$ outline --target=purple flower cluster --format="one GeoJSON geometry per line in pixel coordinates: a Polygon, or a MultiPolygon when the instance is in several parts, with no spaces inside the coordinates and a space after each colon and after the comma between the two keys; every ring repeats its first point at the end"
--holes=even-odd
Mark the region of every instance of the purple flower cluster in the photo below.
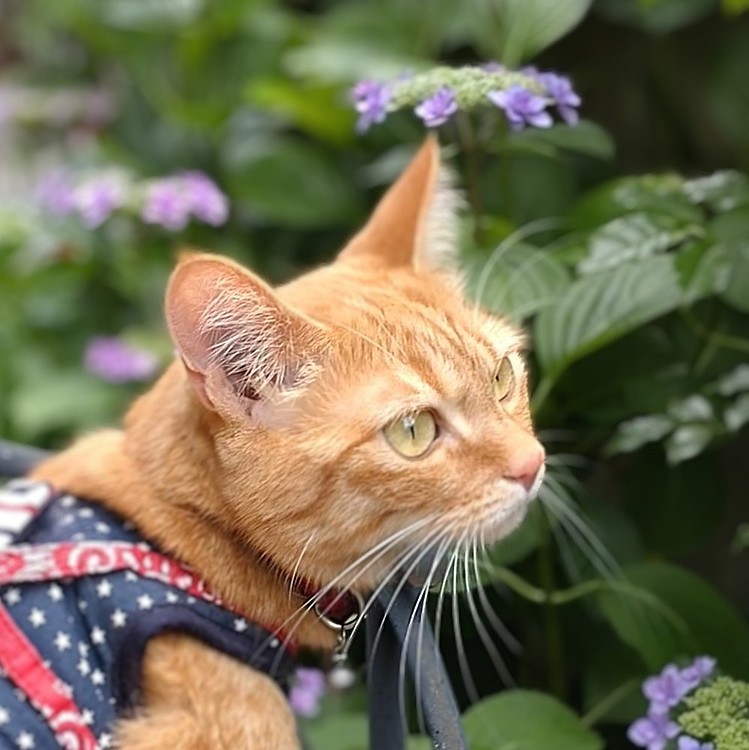
{"type": "Polygon", "coordinates": [[[382,122],[386,118],[391,95],[390,87],[385,83],[373,80],[363,80],[356,84],[351,91],[351,97],[355,109],[359,116],[356,127],[358,132],[365,132],[374,124],[382,122]]]}
{"type": "Polygon", "coordinates": [[[532,67],[525,68],[518,73],[513,73],[497,63],[490,62],[479,66],[453,69],[440,68],[415,76],[405,76],[391,82],[368,80],[361,81],[351,90],[351,98],[358,115],[357,132],[366,132],[373,124],[383,122],[389,113],[409,106],[428,128],[444,125],[459,109],[467,110],[491,104],[503,111],[512,129],[519,130],[529,125],[541,128],[551,127],[554,120],[549,109],[554,106],[560,118],[569,125],[575,125],[579,118],[577,109],[581,103],[580,97],[574,90],[568,77],[550,72],[541,72],[532,67]]]}
{"type": "Polygon", "coordinates": [[[37,187],[37,201],[43,209],[56,216],[76,214],[87,228],[94,229],[101,226],[116,210],[141,206],[139,212],[144,223],[158,225],[172,231],[183,230],[191,218],[213,226],[222,225],[228,217],[229,205],[227,197],[210,178],[200,172],[188,171],[172,176],[151,181],[141,185],[134,183],[123,174],[115,171],[103,171],[77,183],[70,174],[62,170],[55,170],[44,176],[37,187]]]}
{"type": "Polygon", "coordinates": [[[320,711],[320,701],[327,689],[325,675],[321,670],[307,667],[298,667],[295,671],[294,681],[289,694],[289,700],[293,710],[297,715],[305,717],[315,717],[320,711]]]}
{"type": "Polygon", "coordinates": [[[131,346],[118,337],[99,336],[91,339],[88,343],[84,356],[85,368],[91,373],[103,379],[113,383],[121,383],[148,380],[156,373],[158,366],[157,360],[149,353],[131,346]]]}
{"type": "Polygon", "coordinates": [[[36,193],[38,202],[45,210],[54,215],[61,216],[77,213],[84,225],[88,228],[93,229],[101,225],[115,210],[123,205],[127,196],[127,183],[121,174],[113,172],[104,172],[91,177],[76,185],[69,174],[63,170],[54,170],[43,177],[38,184],[36,193]]]}
{"type": "Polygon", "coordinates": [[[637,720],[629,727],[628,736],[633,745],[651,750],[664,750],[669,741],[678,737],[677,744],[678,750],[714,750],[712,743],[701,743],[695,739],[686,735],[680,735],[682,727],[670,718],[670,711],[681,703],[684,698],[712,675],[715,669],[715,660],[709,657],[704,656],[696,658],[688,667],[681,669],[674,665],[667,665],[659,675],[648,678],[643,684],[643,693],[650,703],[646,716],[637,720]]]}
{"type": "Polygon", "coordinates": [[[200,172],[190,171],[175,176],[156,180],[149,185],[141,212],[141,218],[145,223],[159,225],[171,231],[177,231],[183,229],[189,221],[191,216],[204,223],[214,226],[221,226],[228,217],[228,199],[209,178],[200,172]]]}

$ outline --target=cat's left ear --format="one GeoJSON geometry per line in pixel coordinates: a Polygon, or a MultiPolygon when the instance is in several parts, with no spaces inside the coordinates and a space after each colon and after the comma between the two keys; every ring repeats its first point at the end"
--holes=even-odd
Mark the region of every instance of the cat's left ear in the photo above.
{"type": "Polygon", "coordinates": [[[412,267],[415,271],[451,270],[457,266],[458,224],[457,211],[461,204],[460,195],[450,187],[450,175],[441,164],[439,144],[435,136],[429,136],[405,170],[380,201],[369,221],[341,252],[339,259],[371,267],[412,267]]]}

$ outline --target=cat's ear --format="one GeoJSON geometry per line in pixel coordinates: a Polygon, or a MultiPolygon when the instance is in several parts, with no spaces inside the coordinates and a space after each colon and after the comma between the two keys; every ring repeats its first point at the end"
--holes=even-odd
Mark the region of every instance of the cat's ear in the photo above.
{"type": "Polygon", "coordinates": [[[192,385],[204,405],[216,411],[239,405],[249,413],[258,402],[266,402],[276,396],[293,392],[312,378],[327,341],[324,330],[291,309],[279,300],[271,288],[253,274],[230,260],[210,255],[185,255],[171,276],[166,293],[165,315],[174,343],[186,366],[192,385]]]}
{"type": "Polygon", "coordinates": [[[439,145],[435,137],[430,135],[405,170],[380,201],[368,223],[349,243],[339,255],[341,260],[382,267],[412,267],[416,270],[445,270],[454,268],[457,264],[458,225],[457,212],[461,204],[460,195],[450,187],[450,174],[441,166],[439,145]]]}

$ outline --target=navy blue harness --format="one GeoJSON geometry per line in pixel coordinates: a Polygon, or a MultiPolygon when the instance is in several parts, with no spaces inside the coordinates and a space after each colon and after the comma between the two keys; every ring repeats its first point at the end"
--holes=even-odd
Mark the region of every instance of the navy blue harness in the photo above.
{"type": "Polygon", "coordinates": [[[45,485],[17,479],[0,492],[0,612],[7,619],[0,624],[0,747],[21,750],[75,746],[50,724],[50,713],[66,713],[50,707],[50,698],[44,698],[44,673],[23,665],[24,685],[15,682],[10,662],[17,658],[17,647],[10,652],[10,617],[43,663],[59,680],[60,701],[70,703],[80,711],[79,718],[100,749],[111,746],[113,722],[139,703],[143,655],[150,639],[165,632],[183,632],[234,658],[272,676],[286,690],[292,666],[291,658],[274,634],[221,605],[192,573],[157,552],[140,537],[133,527],[99,505],[53,491],[45,485]],[[66,576],[71,570],[86,569],[87,575],[66,576]]]}

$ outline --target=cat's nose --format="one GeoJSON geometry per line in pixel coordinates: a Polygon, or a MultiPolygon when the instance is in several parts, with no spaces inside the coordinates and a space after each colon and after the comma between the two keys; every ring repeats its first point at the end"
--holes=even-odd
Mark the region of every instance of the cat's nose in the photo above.
{"type": "Polygon", "coordinates": [[[508,480],[515,481],[522,485],[527,491],[531,491],[545,462],[545,450],[537,443],[533,446],[525,447],[512,456],[504,472],[504,478],[508,480]]]}

